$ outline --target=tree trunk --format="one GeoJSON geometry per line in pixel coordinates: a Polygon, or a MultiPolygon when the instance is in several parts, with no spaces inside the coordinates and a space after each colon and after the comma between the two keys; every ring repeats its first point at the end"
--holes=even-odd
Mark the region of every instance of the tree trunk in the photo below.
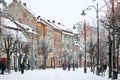
{"type": "Polygon", "coordinates": [[[46,69],[46,57],[44,57],[43,68],[44,69],[46,69]]]}
{"type": "Polygon", "coordinates": [[[51,69],[52,67],[52,57],[51,59],[51,69]]]}
{"type": "Polygon", "coordinates": [[[7,52],[7,66],[6,67],[9,74],[10,72],[10,57],[8,49],[7,52]]]}
{"type": "Polygon", "coordinates": [[[112,46],[112,42],[110,38],[110,34],[109,37],[109,78],[113,77],[112,76],[112,59],[111,61],[112,57],[112,51],[111,53],[112,46]]]}
{"type": "Polygon", "coordinates": [[[18,56],[18,62],[19,60],[18,64],[19,72],[21,68],[20,68],[22,55],[20,54],[19,58],[18,56]]]}
{"type": "Polygon", "coordinates": [[[95,58],[94,56],[92,62],[94,66],[93,67],[93,74],[95,71],[95,66],[96,66],[94,61],[95,59],[95,58]]]}
{"type": "Polygon", "coordinates": [[[81,60],[82,62],[82,57],[80,55],[79,60],[79,66],[82,67],[82,63],[81,60]]]}
{"type": "Polygon", "coordinates": [[[93,67],[92,58],[92,54],[91,56],[91,72],[93,71],[93,67]]]}

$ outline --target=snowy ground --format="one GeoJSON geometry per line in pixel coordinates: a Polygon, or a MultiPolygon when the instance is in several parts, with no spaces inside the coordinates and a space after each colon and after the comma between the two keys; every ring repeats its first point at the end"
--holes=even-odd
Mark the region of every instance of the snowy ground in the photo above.
{"type": "MultiPolygon", "coordinates": [[[[11,74],[0,75],[0,80],[112,80],[108,78],[108,72],[105,73],[105,76],[96,76],[96,74],[92,74],[94,73],[90,72],[90,69],[87,69],[87,73],[84,73],[84,69],[83,68],[79,68],[74,71],[72,69],[69,71],[67,70],[63,71],[62,68],[57,68],[55,69],[38,70],[32,70],[34,71],[29,70],[24,72],[24,74],[22,74],[19,72],[17,72],[11,71],[11,74]]],[[[120,74],[118,78],[117,80],[120,80],[120,74]]]]}

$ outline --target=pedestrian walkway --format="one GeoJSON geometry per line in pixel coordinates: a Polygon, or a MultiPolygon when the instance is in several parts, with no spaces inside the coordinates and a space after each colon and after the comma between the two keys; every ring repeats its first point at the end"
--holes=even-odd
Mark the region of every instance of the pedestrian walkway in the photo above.
{"type": "MultiPolygon", "coordinates": [[[[106,71],[104,76],[100,75],[101,76],[97,76],[97,75],[92,73],[91,71],[90,73],[90,68],[87,68],[87,73],[84,73],[84,68],[80,68],[76,69],[76,67],[74,72],[71,68],[69,72],[66,68],[66,70],[64,70],[61,68],[56,68],[54,69],[38,70],[32,70],[34,71],[29,70],[27,71],[25,70],[24,74],[21,74],[21,72],[17,72],[11,71],[11,74],[0,75],[0,80],[112,80],[108,78],[108,71],[106,71]]],[[[119,78],[120,75],[118,75],[118,79],[116,80],[120,80],[120,76],[119,78]]]]}

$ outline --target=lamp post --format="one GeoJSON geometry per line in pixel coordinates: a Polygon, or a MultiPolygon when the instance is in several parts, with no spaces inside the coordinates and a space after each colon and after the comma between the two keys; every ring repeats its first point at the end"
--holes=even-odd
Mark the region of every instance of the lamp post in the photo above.
{"type": "MultiPolygon", "coordinates": [[[[116,61],[115,57],[116,59],[115,54],[115,30],[114,28],[112,33],[114,34],[112,34],[113,40],[112,44],[113,52],[112,53],[113,57],[113,61],[112,65],[113,63],[112,67],[113,65],[113,69],[112,72],[113,70],[112,79],[117,79],[118,74],[116,68],[116,64],[115,66],[116,62],[116,61]]],[[[112,6],[111,10],[113,15],[112,16],[112,25],[114,26],[116,21],[115,20],[115,15],[114,4],[114,0],[112,0],[111,4],[112,2],[112,6]]]]}
{"type": "Polygon", "coordinates": [[[17,71],[18,65],[18,56],[17,58],[18,54],[18,25],[17,27],[16,36],[16,40],[14,44],[15,44],[15,67],[14,65],[15,71],[17,71]]]}
{"type": "MultiPolygon", "coordinates": [[[[34,56],[33,58],[34,50],[34,44],[33,33],[32,34],[32,63],[31,70],[35,69],[34,68],[34,62],[33,64],[34,60],[34,56]]],[[[34,32],[34,30],[31,31],[34,32]]]]}
{"type": "MultiPolygon", "coordinates": [[[[84,48],[85,52],[84,50],[85,53],[84,58],[85,58],[84,63],[84,73],[87,73],[87,69],[86,58],[86,22],[84,20],[84,41],[85,45],[84,48]]],[[[79,41],[78,39],[80,38],[78,38],[79,34],[77,34],[76,37],[77,44],[79,41]]],[[[73,29],[76,29],[75,25],[74,24],[73,29]]],[[[85,15],[84,10],[82,14],[85,15]]],[[[77,51],[78,53],[78,49],[77,47],[77,51]]]]}
{"type": "Polygon", "coordinates": [[[87,73],[87,69],[86,56],[86,22],[84,20],[84,36],[85,48],[85,55],[84,68],[84,73],[87,73]]]}
{"type": "Polygon", "coordinates": [[[81,15],[84,15],[82,16],[86,15],[85,11],[87,10],[91,10],[89,9],[94,8],[96,11],[97,24],[97,42],[98,46],[97,51],[98,49],[97,58],[97,75],[100,75],[100,70],[99,66],[100,68],[99,55],[99,15],[98,17],[99,13],[98,13],[101,8],[99,10],[98,8],[98,4],[97,2],[97,7],[96,7],[92,5],[88,6],[85,10],[82,11],[81,15]]]}

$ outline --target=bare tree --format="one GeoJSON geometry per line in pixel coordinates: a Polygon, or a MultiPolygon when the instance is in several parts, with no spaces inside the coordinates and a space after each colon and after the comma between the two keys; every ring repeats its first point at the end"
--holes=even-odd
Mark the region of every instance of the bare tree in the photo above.
{"type": "MultiPolygon", "coordinates": [[[[109,53],[108,54],[109,54],[109,78],[111,78],[112,77],[112,49],[113,49],[113,51],[115,50],[115,44],[113,42],[116,42],[114,41],[112,42],[112,37],[115,38],[115,34],[118,34],[120,30],[119,24],[116,22],[116,20],[115,20],[117,16],[113,15],[112,13],[108,14],[108,15],[100,20],[101,21],[101,23],[105,28],[108,32],[109,53]],[[114,48],[114,49],[113,48],[114,48]]],[[[113,59],[113,67],[115,67],[114,62],[115,62],[115,59],[113,59]]],[[[115,39],[113,39],[113,40],[115,40],[115,39]]],[[[114,51],[113,54],[114,54],[114,51]]],[[[114,57],[115,58],[115,57],[114,57]]]]}
{"type": "Polygon", "coordinates": [[[88,51],[91,61],[91,71],[93,71],[93,63],[95,65],[94,61],[95,59],[96,58],[98,57],[94,55],[98,55],[96,54],[97,50],[96,52],[97,44],[98,43],[93,42],[92,38],[89,42],[88,47],[88,51]]]}
{"type": "Polygon", "coordinates": [[[7,56],[7,64],[6,68],[7,66],[7,71],[10,72],[10,57],[13,51],[13,41],[12,43],[13,40],[12,35],[5,35],[7,36],[4,35],[3,37],[2,46],[7,56]]]}
{"type": "Polygon", "coordinates": [[[64,50],[62,54],[62,58],[64,59],[64,64],[68,63],[67,62],[68,53],[67,50],[64,50]]]}
{"type": "Polygon", "coordinates": [[[79,65],[81,68],[82,61],[81,63],[83,54],[81,53],[78,54],[79,61],[79,65]]]}
{"type": "MultiPolygon", "coordinates": [[[[17,51],[16,51],[20,55],[18,56],[18,67],[20,71],[21,60],[23,59],[23,55],[24,55],[24,58],[26,62],[26,60],[28,56],[28,53],[29,53],[29,47],[31,46],[28,44],[25,43],[23,44],[23,42],[20,41],[17,41],[15,44],[17,44],[17,51]],[[24,52],[25,54],[23,54],[24,52]]],[[[13,49],[15,50],[15,45],[14,45],[14,48],[13,49]]],[[[26,66],[27,66],[27,63],[26,66]]],[[[28,68],[26,67],[26,68],[28,68]]],[[[15,52],[15,51],[14,51],[15,52]]]]}
{"type": "Polygon", "coordinates": [[[40,42],[40,49],[42,53],[44,59],[43,64],[43,69],[47,68],[46,67],[46,60],[48,56],[49,53],[52,52],[52,47],[48,45],[49,44],[45,41],[43,40],[41,41],[40,42]]]}

